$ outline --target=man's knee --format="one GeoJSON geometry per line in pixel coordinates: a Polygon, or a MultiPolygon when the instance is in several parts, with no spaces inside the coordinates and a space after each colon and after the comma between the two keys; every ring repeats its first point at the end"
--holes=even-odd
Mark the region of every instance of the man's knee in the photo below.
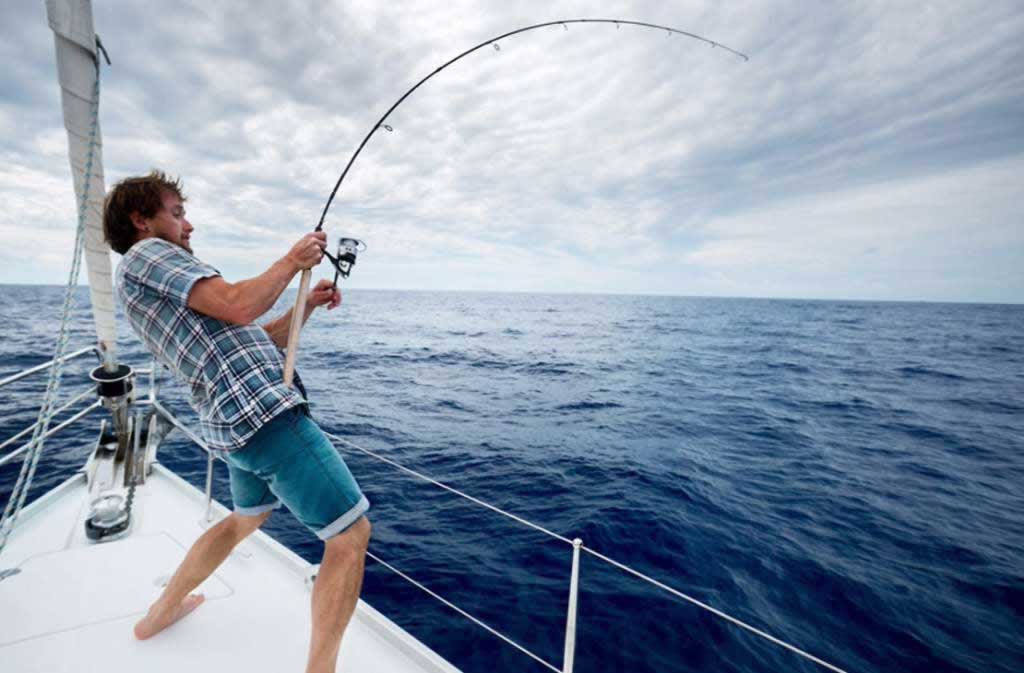
{"type": "Polygon", "coordinates": [[[244,515],[234,512],[225,519],[224,523],[231,531],[234,536],[240,539],[244,538],[259,528],[271,515],[273,509],[268,511],[254,515],[244,515]]]}
{"type": "Polygon", "coordinates": [[[342,553],[365,552],[372,532],[372,527],[365,514],[344,531],[326,540],[325,545],[327,549],[342,553]]]}

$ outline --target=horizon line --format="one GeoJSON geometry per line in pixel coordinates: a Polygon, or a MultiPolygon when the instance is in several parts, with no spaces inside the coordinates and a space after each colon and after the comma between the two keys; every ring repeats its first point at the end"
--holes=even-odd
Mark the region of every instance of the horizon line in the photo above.
{"type": "MultiPolygon", "coordinates": [[[[542,290],[486,290],[464,289],[382,288],[359,287],[348,290],[376,292],[445,293],[549,295],[560,296],[576,296],[653,297],[692,299],[759,300],[770,301],[790,301],[866,303],[982,305],[1007,306],[1023,306],[1024,301],[998,301],[923,299],[882,299],[770,296],[718,295],[714,294],[692,295],[657,292],[562,291],[542,290]]],[[[0,282],[0,287],[41,287],[63,288],[67,285],[47,283],[0,282]]],[[[89,288],[88,283],[78,283],[77,288],[89,288]]],[[[294,289],[290,286],[284,291],[290,291],[294,289]]]]}

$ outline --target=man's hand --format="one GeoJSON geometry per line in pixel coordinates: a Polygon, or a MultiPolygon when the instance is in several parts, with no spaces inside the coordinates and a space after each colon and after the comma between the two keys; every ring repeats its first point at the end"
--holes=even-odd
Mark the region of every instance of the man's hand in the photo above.
{"type": "Polygon", "coordinates": [[[310,290],[306,298],[306,314],[309,315],[317,307],[326,305],[328,310],[332,310],[341,304],[342,298],[340,290],[334,287],[331,281],[325,279],[321,279],[314,288],[310,290]]]}
{"type": "Polygon", "coordinates": [[[322,261],[327,243],[327,237],[326,232],[320,231],[306,234],[292,247],[286,257],[298,270],[309,269],[317,265],[322,261]]]}
{"type": "MultiPolygon", "coordinates": [[[[329,310],[336,308],[342,302],[341,292],[327,279],[323,279],[307,294],[303,311],[303,325],[307,321],[317,307],[326,305],[329,310]]],[[[288,333],[293,309],[289,309],[284,315],[262,326],[277,346],[283,349],[287,348],[288,333]]]]}

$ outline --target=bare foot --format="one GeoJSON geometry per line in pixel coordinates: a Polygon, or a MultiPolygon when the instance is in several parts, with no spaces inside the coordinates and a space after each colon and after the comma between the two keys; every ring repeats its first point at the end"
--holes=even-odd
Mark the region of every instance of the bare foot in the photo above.
{"type": "Polygon", "coordinates": [[[152,608],[146,616],[135,625],[134,630],[135,637],[140,640],[144,640],[150,638],[186,616],[201,604],[206,598],[201,594],[191,594],[183,599],[180,604],[173,609],[162,614],[157,612],[152,608]]]}

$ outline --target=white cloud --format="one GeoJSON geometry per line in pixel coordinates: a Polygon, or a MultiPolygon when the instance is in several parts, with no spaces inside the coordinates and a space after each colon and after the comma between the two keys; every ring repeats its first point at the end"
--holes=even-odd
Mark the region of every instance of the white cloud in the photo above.
{"type": "MultiPolygon", "coordinates": [[[[1024,261],[1021,239],[1006,234],[1020,191],[1002,168],[1024,155],[1024,19],[1012,1],[918,6],[864,1],[839,5],[617,2],[601,7],[604,14],[679,26],[752,54],[749,64],[693,40],[625,26],[556,27],[502,40],[500,52],[487,47],[447,70],[411,96],[389,120],[395,132],[375,134],[347,178],[328,218],[328,232],[367,237],[372,251],[352,282],[385,287],[499,287],[511,289],[849,296],[1024,300],[1020,281],[995,271],[1024,261]],[[848,264],[828,251],[873,249],[848,264]]],[[[109,180],[158,166],[185,177],[198,250],[228,274],[253,275],[314,225],[339,173],[370,126],[405,89],[449,57],[483,38],[526,24],[594,13],[586,2],[556,2],[537,7],[454,0],[450,2],[246,4],[181,3],[152,21],[147,9],[127,2],[96,4],[96,23],[115,63],[104,72],[103,127],[109,180]]],[[[0,210],[0,237],[20,242],[25,221],[41,227],[74,218],[49,36],[42,11],[5,10],[16,29],[0,52],[12,66],[0,76],[0,156],[6,159],[0,198],[25,208],[0,210]]],[[[0,268],[0,282],[42,276],[62,282],[52,261],[32,273],[0,268]]]]}
{"type": "Polygon", "coordinates": [[[1024,274],[1020,270],[1020,252],[1024,247],[1024,216],[1016,212],[1021,195],[1020,176],[1024,174],[1024,159],[1015,159],[920,178],[870,185],[777,204],[771,207],[711,219],[700,228],[707,241],[682,257],[681,263],[718,282],[727,282],[735,294],[762,296],[897,298],[910,299],[924,295],[960,300],[999,300],[1007,290],[1013,296],[1024,296],[1024,274]]]}

